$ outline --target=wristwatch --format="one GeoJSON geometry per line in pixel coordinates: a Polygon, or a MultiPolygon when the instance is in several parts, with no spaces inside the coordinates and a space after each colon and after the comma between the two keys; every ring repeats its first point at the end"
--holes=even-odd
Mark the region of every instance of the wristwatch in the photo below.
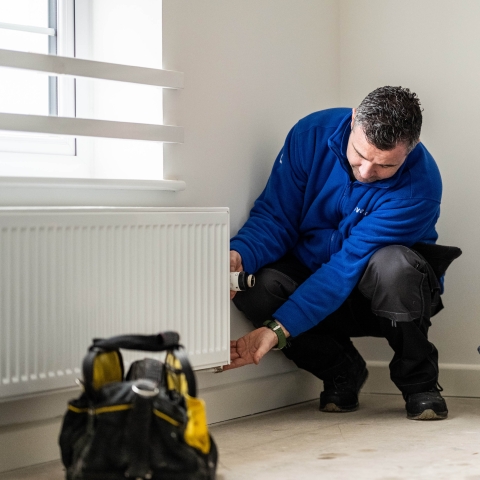
{"type": "Polygon", "coordinates": [[[284,348],[287,344],[287,340],[282,328],[281,327],[277,321],[273,320],[267,320],[262,324],[266,327],[270,329],[277,335],[278,339],[278,344],[276,348],[280,350],[284,348]]]}

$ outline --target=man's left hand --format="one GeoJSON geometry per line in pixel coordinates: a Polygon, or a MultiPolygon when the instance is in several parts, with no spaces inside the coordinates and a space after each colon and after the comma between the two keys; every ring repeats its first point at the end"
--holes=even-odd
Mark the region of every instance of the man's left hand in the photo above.
{"type": "Polygon", "coordinates": [[[223,367],[223,371],[240,367],[254,363],[258,365],[261,359],[264,355],[278,344],[278,337],[270,328],[262,327],[252,331],[240,339],[231,341],[230,349],[231,363],[223,367]]]}

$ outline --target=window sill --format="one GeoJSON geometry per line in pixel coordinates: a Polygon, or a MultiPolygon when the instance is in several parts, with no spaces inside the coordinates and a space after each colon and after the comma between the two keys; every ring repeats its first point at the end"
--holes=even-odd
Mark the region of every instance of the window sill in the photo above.
{"type": "Polygon", "coordinates": [[[0,187],[16,187],[39,188],[63,188],[88,189],[111,190],[146,190],[177,191],[185,190],[186,186],[185,181],[173,180],[142,180],[120,179],[92,179],[70,178],[45,178],[37,177],[33,178],[27,177],[0,177],[0,187]]]}

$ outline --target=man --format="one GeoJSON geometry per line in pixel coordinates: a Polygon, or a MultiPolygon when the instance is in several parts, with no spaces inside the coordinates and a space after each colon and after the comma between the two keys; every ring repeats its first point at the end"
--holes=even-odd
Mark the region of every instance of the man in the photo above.
{"type": "Polygon", "coordinates": [[[269,350],[276,347],[303,369],[323,380],[324,389],[320,396],[320,410],[328,412],[348,412],[358,408],[358,394],[368,375],[365,362],[351,341],[351,337],[370,336],[386,338],[394,353],[390,366],[391,379],[404,395],[408,418],[423,420],[447,418],[448,410],[438,388],[438,352],[427,336],[431,317],[442,308],[443,273],[451,260],[461,253],[457,248],[436,246],[437,235],[435,225],[439,217],[442,186],[440,174],[434,159],[420,141],[422,114],[418,97],[407,88],[385,86],[370,93],[356,109],[335,108],[314,113],[299,121],[290,132],[273,168],[265,189],[255,203],[247,222],[231,241],[231,270],[256,273],[256,286],[245,292],[231,293],[234,303],[257,328],[231,344],[231,363],[225,370],[260,361],[269,350]]]}

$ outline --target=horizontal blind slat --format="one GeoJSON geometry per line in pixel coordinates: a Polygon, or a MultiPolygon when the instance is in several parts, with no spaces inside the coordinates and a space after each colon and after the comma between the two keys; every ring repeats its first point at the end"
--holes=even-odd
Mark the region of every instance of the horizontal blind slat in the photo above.
{"type": "Polygon", "coordinates": [[[52,36],[56,36],[56,32],[54,28],[49,28],[32,26],[28,25],[15,24],[0,22],[0,29],[4,29],[17,31],[21,31],[30,33],[34,33],[52,36]]]}
{"type": "Polygon", "coordinates": [[[27,70],[56,75],[65,75],[140,84],[167,88],[182,89],[184,82],[184,76],[182,72],[117,64],[50,55],[0,49],[0,67],[6,67],[27,70]]]}
{"type": "Polygon", "coordinates": [[[183,127],[175,126],[146,124],[75,118],[4,113],[0,113],[0,130],[60,135],[94,137],[152,141],[172,143],[182,143],[184,139],[184,132],[183,127]]]}

